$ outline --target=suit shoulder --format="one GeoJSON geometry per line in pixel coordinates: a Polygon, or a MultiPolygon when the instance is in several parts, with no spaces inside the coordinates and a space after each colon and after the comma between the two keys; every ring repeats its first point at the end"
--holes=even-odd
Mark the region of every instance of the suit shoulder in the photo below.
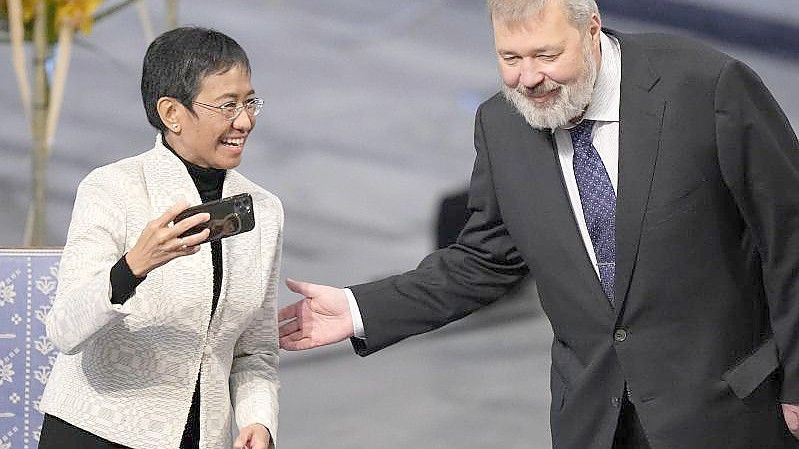
{"type": "Polygon", "coordinates": [[[501,92],[500,91],[485,101],[478,107],[477,114],[477,120],[484,123],[487,121],[497,120],[504,121],[512,117],[521,118],[516,109],[512,106],[501,92]]]}
{"type": "Polygon", "coordinates": [[[478,108],[478,111],[489,112],[495,112],[499,110],[505,109],[509,107],[508,103],[502,92],[497,92],[489,98],[481,103],[478,108]]]}
{"type": "MultiPolygon", "coordinates": [[[[695,72],[702,71],[715,74],[733,58],[725,53],[709,45],[691,37],[660,33],[644,33],[642,34],[628,35],[627,38],[636,41],[649,56],[650,61],[659,68],[667,71],[684,70],[695,72]]],[[[622,61],[624,61],[624,47],[622,47],[622,61]]]]}

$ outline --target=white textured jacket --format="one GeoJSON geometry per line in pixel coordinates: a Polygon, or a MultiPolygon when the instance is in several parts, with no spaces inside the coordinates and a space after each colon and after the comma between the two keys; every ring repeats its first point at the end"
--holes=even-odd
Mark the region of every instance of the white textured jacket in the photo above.
{"type": "Polygon", "coordinates": [[[40,403],[41,410],[104,438],[135,449],[178,449],[199,371],[201,375],[201,449],[231,448],[233,435],[243,426],[261,422],[276,438],[278,406],[278,357],[276,295],[281,248],[283,213],[279,200],[235,171],[227,170],[222,197],[248,192],[254,197],[255,230],[222,240],[223,274],[218,306],[212,319],[213,270],[210,244],[203,244],[199,253],[174,260],[150,272],[124,306],[111,304],[110,269],[136,242],[145,225],[183,198],[191,204],[200,204],[199,194],[183,163],[161,144],[160,135],[153,150],[94,170],[80,183],[59,271],[59,285],[54,304],[46,320],[47,334],[61,351],[51,373],[40,403]]]}

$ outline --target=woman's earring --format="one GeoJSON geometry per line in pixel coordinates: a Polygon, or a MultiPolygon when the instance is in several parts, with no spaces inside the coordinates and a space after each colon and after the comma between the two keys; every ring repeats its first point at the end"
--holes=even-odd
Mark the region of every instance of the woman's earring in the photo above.
{"type": "Polygon", "coordinates": [[[176,133],[179,129],[179,124],[175,123],[171,125],[174,130],[176,133]]]}

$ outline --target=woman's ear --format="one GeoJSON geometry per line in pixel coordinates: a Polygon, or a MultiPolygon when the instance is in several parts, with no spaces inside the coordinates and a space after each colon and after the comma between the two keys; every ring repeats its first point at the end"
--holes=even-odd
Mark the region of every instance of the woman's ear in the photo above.
{"type": "Polygon", "coordinates": [[[158,99],[156,106],[158,113],[162,122],[166,128],[175,133],[179,133],[181,129],[179,117],[180,115],[179,108],[177,100],[171,97],[162,97],[158,99]]]}

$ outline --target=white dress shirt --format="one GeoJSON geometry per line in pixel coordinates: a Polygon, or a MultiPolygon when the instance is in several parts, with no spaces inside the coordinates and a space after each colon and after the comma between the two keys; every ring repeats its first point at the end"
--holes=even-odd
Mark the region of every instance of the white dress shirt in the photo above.
{"type": "MultiPolygon", "coordinates": [[[[615,192],[618,193],[619,127],[620,84],[621,80],[621,55],[619,43],[614,37],[601,33],[601,45],[602,51],[601,64],[590,103],[582,119],[595,121],[592,136],[592,141],[606,169],[615,192]]],[[[596,272],[599,275],[595,253],[583,213],[582,206],[573,168],[573,147],[568,129],[558,128],[554,132],[561,167],[573,212],[582,236],[584,245],[596,272]]]]}
{"type": "MultiPolygon", "coordinates": [[[[621,71],[621,51],[618,39],[601,32],[600,36],[602,53],[600,66],[591,100],[582,119],[595,121],[592,134],[592,141],[604,164],[615,192],[618,193],[619,127],[619,118],[621,71]]],[[[573,155],[574,151],[568,129],[559,128],[553,131],[560,161],[561,167],[572,209],[580,231],[586,251],[598,276],[599,274],[595,253],[584,216],[582,206],[573,168],[573,155]]],[[[365,333],[362,318],[356,299],[350,289],[344,289],[348,300],[354,328],[354,337],[365,338],[365,333]]]]}

